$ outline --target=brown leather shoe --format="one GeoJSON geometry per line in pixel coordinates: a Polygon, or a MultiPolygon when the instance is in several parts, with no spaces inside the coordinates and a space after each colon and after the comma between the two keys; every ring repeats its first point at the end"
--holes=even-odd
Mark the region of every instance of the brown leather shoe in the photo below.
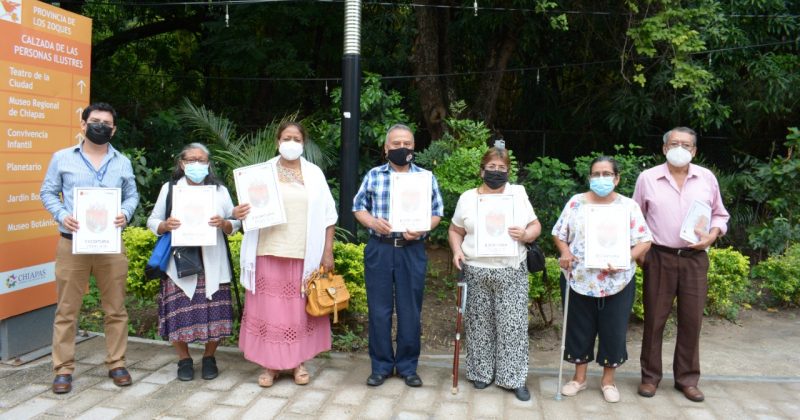
{"type": "Polygon", "coordinates": [[[59,374],[55,376],[52,386],[52,389],[55,394],[63,394],[68,393],[73,389],[71,384],[72,380],[72,374],[59,374]]]}
{"type": "Polygon", "coordinates": [[[647,383],[641,383],[638,388],[638,394],[641,396],[649,398],[653,397],[655,395],[657,387],[653,384],[647,383]]]}
{"type": "Polygon", "coordinates": [[[700,402],[704,401],[704,394],[700,391],[698,387],[694,386],[681,386],[675,383],[675,388],[683,393],[686,398],[694,402],[700,402]]]}
{"type": "Polygon", "coordinates": [[[120,367],[109,370],[109,377],[112,378],[114,384],[121,387],[131,385],[132,379],[128,371],[123,367],[120,367]]]}

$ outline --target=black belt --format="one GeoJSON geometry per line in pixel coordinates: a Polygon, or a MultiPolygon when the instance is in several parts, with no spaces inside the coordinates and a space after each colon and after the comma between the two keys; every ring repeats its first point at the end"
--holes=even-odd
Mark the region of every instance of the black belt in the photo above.
{"type": "Polygon", "coordinates": [[[652,247],[660,251],[679,256],[684,257],[688,257],[700,254],[706,251],[689,248],[673,248],[655,244],[651,244],[652,247]]]}
{"type": "Polygon", "coordinates": [[[376,235],[370,235],[381,243],[390,244],[396,247],[403,247],[412,245],[424,241],[421,239],[409,240],[402,238],[388,237],[384,237],[376,235]]]}
{"type": "Polygon", "coordinates": [[[62,237],[66,239],[71,240],[73,239],[73,235],[70,233],[59,232],[61,236],[62,237]]]}

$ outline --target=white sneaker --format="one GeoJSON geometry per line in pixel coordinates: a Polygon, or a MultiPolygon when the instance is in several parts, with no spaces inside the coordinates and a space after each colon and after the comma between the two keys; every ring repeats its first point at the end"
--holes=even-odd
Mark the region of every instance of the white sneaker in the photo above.
{"type": "Polygon", "coordinates": [[[561,394],[565,396],[575,396],[579,392],[587,388],[586,382],[580,383],[574,380],[572,380],[563,385],[561,390],[561,394]]]}

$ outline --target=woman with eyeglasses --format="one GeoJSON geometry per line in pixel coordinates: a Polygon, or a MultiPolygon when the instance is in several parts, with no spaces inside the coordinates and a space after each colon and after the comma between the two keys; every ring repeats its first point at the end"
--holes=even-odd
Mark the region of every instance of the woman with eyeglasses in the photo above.
{"type": "MultiPolygon", "coordinates": [[[[301,157],[307,137],[304,127],[295,122],[285,122],[278,127],[276,139],[279,155],[269,160],[273,165],[286,217],[286,223],[246,232],[242,240],[240,265],[242,269],[241,280],[247,290],[239,341],[239,346],[247,360],[257,363],[264,369],[258,378],[258,384],[263,387],[271,387],[282,371],[289,370],[296,385],[308,384],[311,376],[303,363],[331,348],[331,329],[329,316],[311,316],[306,313],[306,298],[303,293],[304,285],[310,274],[321,266],[328,270],[333,270],[333,246],[334,230],[337,219],[336,207],[325,176],[319,167],[301,157]]],[[[240,203],[233,210],[234,217],[243,220],[254,206],[260,205],[251,193],[251,203],[240,203]]]]}
{"type": "Polygon", "coordinates": [[[524,187],[508,183],[512,163],[503,141],[499,141],[483,155],[480,164],[481,185],[463,193],[460,197],[448,231],[449,243],[453,253],[453,263],[463,273],[467,286],[465,320],[467,377],[477,389],[484,389],[493,382],[513,392],[520,401],[530,400],[530,394],[526,385],[529,358],[528,323],[528,278],[525,243],[535,241],[542,229],[524,187]],[[489,244],[507,247],[506,251],[492,257],[489,244]],[[497,206],[504,207],[513,207],[513,212],[497,206]],[[513,220],[505,220],[512,213],[513,220]]]}
{"type": "MultiPolygon", "coordinates": [[[[620,396],[615,384],[615,370],[627,360],[626,339],[627,326],[635,296],[635,261],[644,255],[650,247],[651,235],[638,204],[631,199],[613,191],[620,179],[618,164],[612,157],[599,156],[590,163],[589,191],[575,195],[568,201],[552,231],[555,244],[560,253],[559,264],[562,270],[561,281],[562,297],[569,286],[569,299],[565,350],[563,356],[565,360],[575,364],[575,375],[561,389],[562,395],[573,396],[587,388],[587,366],[594,358],[595,341],[598,337],[597,363],[604,367],[600,387],[605,400],[611,403],[619,401],[620,396]],[[622,229],[630,229],[630,261],[627,269],[614,268],[609,262],[607,268],[588,268],[585,263],[586,239],[586,229],[589,205],[602,205],[617,206],[619,212],[627,212],[629,223],[622,229]]],[[[598,228],[597,242],[601,248],[616,242],[617,227],[611,225],[609,232],[598,228]]]]}
{"type": "Polygon", "coordinates": [[[163,185],[147,223],[148,228],[159,236],[181,227],[181,220],[166,213],[167,202],[170,191],[174,185],[183,186],[214,185],[216,192],[215,200],[216,214],[207,223],[217,229],[217,244],[213,246],[202,246],[201,250],[203,273],[179,277],[174,259],[170,259],[167,269],[167,277],[162,279],[158,296],[159,312],[159,335],[173,345],[179,357],[177,374],[178,380],[189,381],[194,378],[194,365],[188,349],[188,343],[205,343],[202,361],[202,378],[208,380],[218,377],[215,353],[220,340],[232,335],[233,315],[230,284],[232,274],[231,265],[226,248],[225,235],[230,235],[240,228],[241,222],[232,218],[233,204],[229,192],[214,175],[209,160],[209,151],[202,143],[191,143],[185,147],[177,157],[171,181],[163,185]]]}

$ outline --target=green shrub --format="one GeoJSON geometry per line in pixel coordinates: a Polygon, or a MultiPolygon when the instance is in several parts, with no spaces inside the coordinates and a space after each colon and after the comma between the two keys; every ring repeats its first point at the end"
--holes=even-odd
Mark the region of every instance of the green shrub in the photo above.
{"type": "Polygon", "coordinates": [[[240,253],[241,243],[243,236],[242,232],[238,232],[229,236],[228,235],[228,239],[233,265],[234,276],[232,281],[239,281],[240,271],[240,267],[239,263],[240,259],[240,253]]]}
{"type": "Polygon", "coordinates": [[[127,288],[128,292],[141,299],[150,300],[154,300],[159,290],[160,284],[159,279],[147,280],[144,271],[153,249],[157,238],[149,229],[138,227],[128,227],[122,232],[122,237],[126,250],[129,263],[128,267],[127,288]]]}
{"type": "Polygon", "coordinates": [[[478,187],[482,182],[479,177],[480,161],[488,147],[481,147],[457,149],[434,168],[433,172],[437,179],[442,196],[444,207],[444,216],[438,226],[431,233],[431,241],[442,244],[447,243],[449,225],[460,195],[469,189],[478,187]]]}
{"type": "Polygon", "coordinates": [[[343,276],[350,295],[348,312],[363,314],[368,314],[366,296],[363,256],[365,244],[361,244],[345,243],[336,241],[333,248],[335,268],[336,273],[343,276]]]}
{"type": "Polygon", "coordinates": [[[791,305],[800,306],[800,244],[793,244],[787,249],[783,255],[770,257],[766,260],[762,261],[753,268],[752,276],[762,280],[761,286],[769,292],[772,299],[776,302],[785,305],[791,305]]]}
{"type": "Polygon", "coordinates": [[[635,298],[634,303],[632,309],[632,313],[636,319],[642,321],[644,318],[643,295],[643,272],[641,268],[637,264],[634,280],[636,283],[635,298]]]}
{"type": "Polygon", "coordinates": [[[529,287],[529,298],[531,302],[530,312],[533,314],[535,308],[546,326],[552,324],[554,316],[554,308],[559,306],[560,293],[559,286],[559,277],[561,272],[557,258],[546,257],[547,277],[543,283],[541,273],[532,274],[528,273],[529,287]],[[544,307],[547,303],[549,306],[549,314],[545,314],[544,307]]]}
{"type": "Polygon", "coordinates": [[[537,160],[525,166],[525,176],[521,176],[521,183],[525,187],[534,210],[542,227],[541,238],[538,243],[546,254],[557,255],[552,240],[551,231],[568,199],[577,191],[578,186],[570,174],[570,167],[557,159],[546,157],[539,157],[537,160]]]}
{"type": "Polygon", "coordinates": [[[734,321],[737,317],[740,306],[748,300],[747,296],[751,283],[748,276],[750,269],[749,259],[731,247],[726,248],[711,248],[709,252],[708,295],[705,311],[707,315],[718,315],[734,321]]]}
{"type": "MultiPolygon", "coordinates": [[[[714,248],[709,249],[708,296],[707,303],[704,311],[706,315],[718,315],[730,320],[736,320],[739,308],[749,300],[750,282],[747,275],[749,271],[749,259],[731,247],[722,249],[714,248]]],[[[640,267],[637,267],[635,276],[636,286],[635,299],[632,312],[635,317],[640,320],[644,320],[643,295],[643,273],[640,267]]]]}
{"type": "Polygon", "coordinates": [[[752,225],[748,228],[750,245],[755,249],[766,249],[770,255],[779,255],[792,244],[800,241],[800,212],[796,211],[800,203],[800,189],[796,187],[800,178],[800,146],[800,130],[796,127],[789,127],[789,133],[784,144],[786,148],[786,155],[773,158],[766,162],[754,162],[751,171],[753,179],[748,179],[749,198],[755,203],[760,212],[761,223],[752,225]]]}

